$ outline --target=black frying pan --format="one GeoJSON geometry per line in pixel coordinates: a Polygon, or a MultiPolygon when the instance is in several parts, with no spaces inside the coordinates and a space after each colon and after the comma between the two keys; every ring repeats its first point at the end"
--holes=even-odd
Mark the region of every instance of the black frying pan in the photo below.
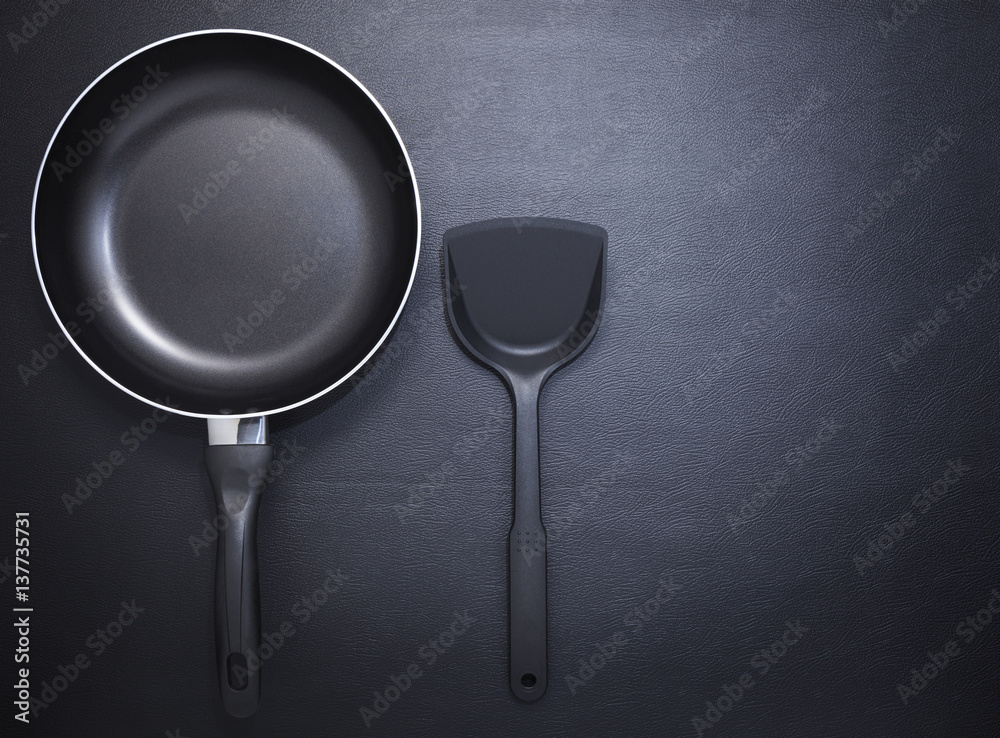
{"type": "Polygon", "coordinates": [[[38,177],[33,207],[33,242],[37,270],[48,304],[76,350],[104,377],[141,401],[175,412],[209,419],[206,465],[219,503],[227,509],[229,522],[219,536],[216,591],[216,640],[223,705],[232,715],[247,716],[256,710],[260,699],[260,626],[255,517],[273,448],[268,444],[266,416],[307,403],[342,383],[385,342],[402,309],[415,275],[420,239],[419,197],[403,142],[382,107],[358,81],[329,59],[295,42],[261,33],[226,30],[185,34],[153,44],[127,57],[99,77],[70,108],[51,141],[38,177]]]}

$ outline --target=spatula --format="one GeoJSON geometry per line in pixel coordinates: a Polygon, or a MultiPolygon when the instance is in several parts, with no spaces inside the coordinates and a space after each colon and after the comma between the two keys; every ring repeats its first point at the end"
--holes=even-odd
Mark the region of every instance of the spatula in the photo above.
{"type": "Polygon", "coordinates": [[[545,693],[547,682],[546,645],[546,532],[541,520],[539,458],[538,401],[541,388],[552,373],[582,352],[596,333],[603,311],[607,233],[599,227],[566,220],[543,218],[507,219],[480,222],[452,229],[444,234],[448,313],[456,334],[469,351],[499,373],[510,389],[515,402],[515,478],[514,519],[509,536],[510,689],[518,698],[533,702],[545,693]]]}

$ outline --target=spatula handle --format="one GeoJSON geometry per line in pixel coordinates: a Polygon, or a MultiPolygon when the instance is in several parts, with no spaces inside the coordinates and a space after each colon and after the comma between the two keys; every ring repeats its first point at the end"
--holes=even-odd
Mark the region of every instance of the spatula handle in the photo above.
{"type": "Polygon", "coordinates": [[[546,580],[546,533],[541,521],[540,498],[538,411],[538,386],[533,384],[515,388],[515,450],[515,502],[514,521],[509,537],[510,659],[510,686],[513,693],[522,700],[533,701],[541,697],[547,686],[546,580]]]}

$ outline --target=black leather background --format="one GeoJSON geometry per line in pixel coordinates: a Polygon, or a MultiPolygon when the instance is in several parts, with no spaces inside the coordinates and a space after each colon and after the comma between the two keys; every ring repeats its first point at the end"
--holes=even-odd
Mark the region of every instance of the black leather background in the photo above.
{"type": "MultiPolygon", "coordinates": [[[[13,561],[13,511],[31,511],[31,676],[35,695],[81,652],[92,662],[25,730],[13,720],[13,629],[3,626],[1,733],[49,736],[605,735],[697,736],[695,717],[708,736],[995,736],[1000,623],[955,630],[999,589],[998,426],[1000,278],[979,281],[974,273],[1000,256],[997,99],[1000,16],[995,3],[930,0],[849,3],[345,2],[256,3],[249,0],[69,3],[15,53],[8,37],[37,6],[34,0],[7,0],[0,12],[0,109],[3,173],[0,212],[3,419],[0,560],[13,561]],[[412,156],[423,203],[423,256],[409,304],[394,337],[361,384],[305,411],[274,419],[273,439],[303,448],[264,494],[259,533],[264,629],[274,633],[287,619],[297,630],[264,665],[262,709],[245,722],[225,717],[217,695],[212,632],[213,549],[191,547],[215,512],[201,453],[206,437],[202,422],[173,415],[131,452],[120,438],[152,412],[106,383],[69,349],[25,383],[18,372],[57,330],[34,276],[29,225],[34,180],[45,146],[67,107],[94,77],[122,56],[164,36],[211,27],[251,28],[291,37],[337,60],[367,85],[393,118],[412,156]],[[554,376],[540,400],[543,515],[549,530],[549,687],[541,701],[522,705],[507,691],[506,542],[511,510],[511,404],[500,379],[459,350],[444,319],[440,237],[449,226],[505,215],[568,217],[604,226],[610,237],[607,310],[597,338],[581,358],[554,376]],[[60,498],[116,448],[126,461],[71,515],[60,498]],[[361,714],[413,662],[423,674],[367,728],[361,714]],[[132,600],[145,610],[98,656],[87,642],[132,600]],[[473,621],[431,665],[419,649],[451,626],[457,611],[473,621]],[[329,570],[348,578],[303,624],[301,600],[322,586],[329,570]],[[961,650],[925,682],[912,676],[951,641],[961,650]],[[592,658],[619,632],[615,655],[594,672],[580,666],[592,658]],[[798,641],[765,655],[789,622],[800,622],[798,641]],[[924,686],[903,703],[897,684],[924,686]]],[[[1,602],[13,603],[13,575],[4,567],[1,602]]]]}

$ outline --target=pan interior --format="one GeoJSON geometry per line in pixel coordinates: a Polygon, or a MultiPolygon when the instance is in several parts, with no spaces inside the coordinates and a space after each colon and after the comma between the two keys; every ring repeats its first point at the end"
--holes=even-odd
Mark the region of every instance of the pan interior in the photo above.
{"type": "Polygon", "coordinates": [[[395,320],[408,289],[417,252],[418,205],[403,151],[391,127],[374,102],[349,77],[317,55],[276,38],[221,32],[177,38],[138,53],[101,78],[71,111],[54,140],[40,176],[34,226],[40,275],[56,314],[83,353],[108,377],[143,398],[169,403],[186,412],[206,415],[274,411],[306,400],[341,380],[378,345],[395,320]]]}

